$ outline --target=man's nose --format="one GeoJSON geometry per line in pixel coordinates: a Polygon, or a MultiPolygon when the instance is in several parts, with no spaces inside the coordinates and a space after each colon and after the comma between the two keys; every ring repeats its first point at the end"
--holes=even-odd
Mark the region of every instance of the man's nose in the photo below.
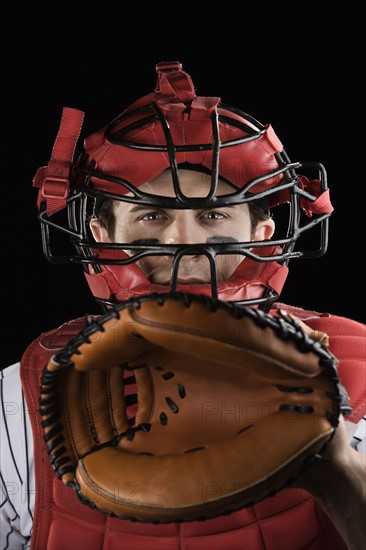
{"type": "Polygon", "coordinates": [[[199,229],[195,225],[193,221],[188,219],[178,219],[171,223],[165,230],[161,240],[166,244],[195,244],[201,242],[200,240],[199,229]]]}

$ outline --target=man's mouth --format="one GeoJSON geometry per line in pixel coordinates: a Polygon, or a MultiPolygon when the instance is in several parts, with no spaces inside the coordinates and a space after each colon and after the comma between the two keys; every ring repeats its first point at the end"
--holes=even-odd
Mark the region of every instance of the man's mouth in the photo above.
{"type": "MultiPolygon", "coordinates": [[[[189,277],[191,278],[178,278],[177,281],[177,285],[182,285],[207,284],[206,282],[201,279],[197,278],[189,277]]],[[[168,280],[161,283],[161,284],[165,286],[170,286],[172,280],[168,280]]]]}

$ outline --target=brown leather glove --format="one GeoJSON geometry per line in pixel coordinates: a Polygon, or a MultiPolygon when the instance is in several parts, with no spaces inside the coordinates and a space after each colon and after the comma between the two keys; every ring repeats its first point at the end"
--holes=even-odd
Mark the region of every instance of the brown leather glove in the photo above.
{"type": "Polygon", "coordinates": [[[257,310],[199,296],[178,293],[150,295],[118,304],[109,312],[93,321],[49,362],[43,373],[40,404],[47,447],[56,475],[75,490],[83,502],[104,512],[124,518],[148,522],[175,522],[209,518],[248,506],[275,493],[289,484],[318,458],[336,430],[340,413],[349,411],[346,394],[337,377],[337,359],[327,350],[325,333],[311,333],[303,323],[293,318],[277,318],[257,310]],[[137,409],[131,418],[131,407],[137,409]]]}

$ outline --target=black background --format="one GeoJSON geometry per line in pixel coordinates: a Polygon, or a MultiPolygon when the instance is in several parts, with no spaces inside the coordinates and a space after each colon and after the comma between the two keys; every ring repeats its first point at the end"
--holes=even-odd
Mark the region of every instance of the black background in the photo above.
{"type": "Polygon", "coordinates": [[[132,18],[110,17],[104,27],[100,21],[81,30],[70,18],[62,31],[50,28],[46,33],[41,23],[27,35],[19,36],[18,53],[8,57],[4,71],[8,99],[3,105],[3,116],[8,130],[4,132],[2,197],[2,294],[3,310],[1,366],[17,361],[28,344],[40,333],[78,316],[100,311],[92,298],[79,266],[52,266],[43,258],[36,206],[36,191],[32,186],[32,179],[38,166],[47,164],[57,132],[63,105],[86,111],[82,137],[103,126],[133,101],[153,90],[156,82],[156,62],[178,59],[192,78],[198,95],[220,96],[223,101],[247,112],[264,123],[271,123],[292,160],[321,162],[327,169],[332,201],[335,211],[331,218],[329,250],[324,257],[315,261],[293,261],[281,300],[303,307],[337,314],[364,321],[363,304],[364,273],[360,258],[363,247],[363,206],[360,193],[363,176],[354,154],[360,107],[360,75],[354,55],[358,47],[357,37],[345,44],[342,28],[350,22],[340,16],[338,24],[320,20],[318,13],[308,14],[305,29],[279,19],[254,20],[235,13],[216,15],[215,22],[193,23],[193,17],[186,17],[184,28],[176,24],[177,18],[172,16],[171,25],[163,24],[159,18],[145,12],[145,27],[132,18]],[[129,27],[135,39],[127,39],[125,34],[129,27]]]}

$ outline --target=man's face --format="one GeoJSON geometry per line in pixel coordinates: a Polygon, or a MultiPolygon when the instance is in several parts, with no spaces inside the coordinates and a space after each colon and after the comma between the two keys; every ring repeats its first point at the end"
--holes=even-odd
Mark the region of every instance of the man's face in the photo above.
{"type": "MultiPolygon", "coordinates": [[[[252,228],[248,205],[244,204],[213,209],[181,210],[150,207],[116,201],[115,206],[116,226],[114,235],[110,236],[97,220],[90,222],[95,239],[100,242],[112,242],[148,244],[190,244],[261,240],[270,238],[274,230],[274,225],[271,219],[259,222],[256,228],[252,228]]],[[[211,279],[208,257],[201,255],[183,256],[179,265],[178,284],[196,284],[209,283],[211,279]]],[[[167,256],[150,256],[137,262],[140,267],[151,283],[169,285],[171,278],[172,258],[167,256]]],[[[203,197],[208,194],[210,187],[210,176],[199,172],[188,170],[180,170],[179,174],[182,191],[188,197],[203,197]]],[[[170,170],[167,170],[139,188],[144,192],[172,197],[175,197],[170,170]]],[[[219,282],[227,279],[232,274],[244,257],[237,254],[217,255],[216,262],[219,282]]],[[[218,195],[226,194],[233,191],[232,187],[219,180],[218,195]]]]}

